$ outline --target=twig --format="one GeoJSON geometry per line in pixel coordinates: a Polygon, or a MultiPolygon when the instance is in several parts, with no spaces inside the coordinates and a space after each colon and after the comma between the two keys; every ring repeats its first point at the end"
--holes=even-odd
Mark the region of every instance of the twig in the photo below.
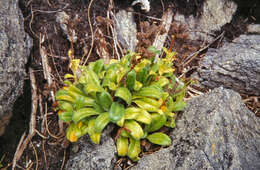
{"type": "MultiPolygon", "coordinates": [[[[46,49],[45,48],[41,46],[42,38],[40,35],[39,45],[40,49],[40,55],[42,60],[42,64],[43,68],[44,78],[47,80],[49,88],[50,87],[52,87],[53,81],[51,77],[51,69],[49,65],[46,49]]],[[[50,94],[53,102],[55,102],[55,97],[54,93],[52,89],[50,89],[50,94]]]]}
{"type": "Polygon", "coordinates": [[[37,90],[36,81],[35,76],[32,69],[30,67],[29,69],[29,73],[31,82],[32,90],[32,103],[31,108],[32,106],[31,116],[29,126],[29,133],[24,141],[25,135],[25,131],[21,138],[16,150],[13,160],[12,170],[14,170],[16,166],[16,164],[19,160],[32,137],[34,136],[36,132],[35,133],[36,123],[36,117],[38,101],[37,90]]]}
{"type": "Polygon", "coordinates": [[[30,139],[30,144],[31,144],[35,155],[36,161],[36,170],[38,170],[38,163],[39,159],[38,161],[38,155],[36,150],[32,142],[31,141],[30,139]]]}
{"type": "MultiPolygon", "coordinates": [[[[93,49],[94,43],[94,35],[93,28],[90,16],[90,12],[91,6],[94,0],[91,0],[88,7],[88,20],[90,28],[91,34],[91,39],[92,37],[91,44],[91,48],[90,49],[87,57],[83,64],[84,66],[86,64],[90,56],[93,49]]],[[[80,61],[83,61],[83,57],[82,60],[80,61]]]]}
{"type": "Polygon", "coordinates": [[[184,68],[187,64],[188,64],[200,53],[206,49],[216,41],[223,36],[224,36],[224,32],[225,34],[224,30],[221,34],[210,43],[207,45],[201,48],[197,51],[189,55],[186,59],[186,61],[183,65],[184,68]]]}
{"type": "Polygon", "coordinates": [[[66,149],[64,149],[64,154],[62,164],[60,170],[63,170],[65,164],[66,154],[66,149]]]}

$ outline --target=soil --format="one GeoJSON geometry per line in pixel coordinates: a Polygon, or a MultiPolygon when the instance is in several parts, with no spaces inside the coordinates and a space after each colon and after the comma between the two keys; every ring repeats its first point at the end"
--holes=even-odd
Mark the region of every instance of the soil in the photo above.
{"type": "MultiPolygon", "coordinates": [[[[90,10],[90,17],[88,14],[88,10],[91,0],[20,0],[19,5],[25,18],[24,22],[25,30],[33,39],[34,43],[27,68],[31,67],[34,71],[36,78],[38,93],[40,100],[39,106],[37,111],[36,128],[39,132],[34,135],[17,164],[22,169],[45,169],[52,170],[63,169],[69,154],[69,144],[64,136],[65,126],[62,128],[58,123],[58,118],[52,106],[53,102],[49,91],[57,91],[63,84],[63,76],[70,71],[68,66],[71,58],[68,55],[68,51],[71,50],[74,58],[86,58],[89,51],[91,55],[87,62],[94,61],[100,58],[97,52],[99,49],[99,39],[103,38],[106,43],[104,48],[109,52],[111,58],[116,58],[114,54],[115,50],[112,46],[111,32],[109,28],[109,19],[107,19],[107,11],[112,10],[114,13],[120,9],[127,9],[131,3],[130,1],[113,0],[107,1],[93,1],[90,10]],[[77,41],[72,43],[73,32],[69,32],[69,37],[65,34],[60,25],[56,20],[56,13],[62,11],[66,12],[70,18],[66,20],[65,24],[70,30],[74,30],[77,41]],[[51,84],[44,78],[40,47],[45,49],[54,82],[51,84]],[[91,28],[92,26],[94,34],[98,29],[103,32],[93,42],[93,49],[91,52],[92,38],[91,28]],[[114,7],[110,9],[109,2],[114,2],[114,7]],[[91,26],[88,21],[88,16],[91,20],[91,26]]],[[[10,168],[14,153],[21,136],[24,132],[28,132],[29,126],[28,127],[31,111],[31,93],[30,80],[25,81],[24,93],[16,102],[13,112],[14,114],[8,128],[8,132],[0,139],[0,156],[5,154],[2,164],[10,168]]],[[[186,15],[191,15],[198,16],[202,8],[202,4],[205,0],[196,0],[188,2],[181,0],[174,0],[170,1],[162,0],[151,0],[152,11],[143,14],[139,6],[135,6],[136,14],[135,19],[139,30],[145,22],[149,22],[148,27],[158,27],[159,23],[146,16],[151,16],[157,18],[161,18],[163,13],[168,6],[174,7],[174,12],[177,10],[186,15]]],[[[230,40],[245,32],[246,25],[252,22],[260,23],[260,17],[256,10],[260,5],[258,0],[252,0],[250,5],[242,4],[231,23],[222,28],[226,32],[225,37],[230,40]]],[[[178,60],[174,63],[178,74],[182,74],[184,68],[183,61],[180,56],[185,56],[199,49],[201,44],[190,41],[184,27],[172,27],[168,36],[175,35],[174,49],[178,52],[178,60]]],[[[141,50],[152,44],[154,36],[151,32],[147,42],[139,35],[138,52],[145,52],[141,50]]],[[[255,99],[249,96],[243,95],[247,99],[247,104],[252,111],[259,111],[260,106],[256,104],[255,99]]],[[[206,51],[206,49],[196,58],[185,67],[191,68],[196,67],[206,51]]],[[[187,79],[196,69],[192,69],[184,75],[187,79]]],[[[165,46],[169,48],[172,40],[168,38],[165,46]]],[[[203,92],[207,91],[207,89],[201,89],[194,87],[203,92]]],[[[216,42],[213,46],[221,42],[216,42]]],[[[260,98],[256,96],[259,101],[260,98]]]]}

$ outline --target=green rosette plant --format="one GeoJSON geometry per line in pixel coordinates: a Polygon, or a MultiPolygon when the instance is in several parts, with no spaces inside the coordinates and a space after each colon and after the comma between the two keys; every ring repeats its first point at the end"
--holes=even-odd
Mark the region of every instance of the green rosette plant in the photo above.
{"type": "MultiPolygon", "coordinates": [[[[65,74],[65,86],[56,93],[56,99],[58,104],[57,108],[59,119],[69,124],[66,132],[66,136],[70,142],[75,142],[82,136],[88,134],[94,144],[99,144],[102,132],[109,123],[112,123],[119,127],[116,139],[117,152],[119,156],[128,156],[131,160],[135,161],[139,160],[139,154],[141,151],[140,143],[142,139],[146,139],[152,143],[158,145],[167,146],[171,144],[171,140],[169,136],[159,131],[164,126],[174,128],[176,112],[183,110],[186,105],[184,100],[186,85],[174,76],[173,62],[176,52],[172,52],[164,48],[166,54],[165,58],[160,58],[156,59],[152,55],[150,59],[142,58],[138,53],[130,52],[120,60],[111,60],[109,64],[105,64],[102,59],[89,63],[88,66],[80,65],[80,60],[72,60],[70,67],[73,74],[65,74]]],[[[154,54],[158,54],[158,50],[151,46],[148,50],[154,54]]]]}

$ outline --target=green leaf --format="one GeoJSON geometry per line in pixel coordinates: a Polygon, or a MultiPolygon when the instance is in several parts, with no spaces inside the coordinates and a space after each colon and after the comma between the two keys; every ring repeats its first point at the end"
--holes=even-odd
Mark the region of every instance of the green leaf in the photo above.
{"type": "Polygon", "coordinates": [[[79,122],[79,121],[84,119],[85,118],[90,116],[97,115],[100,113],[98,112],[92,108],[83,108],[81,109],[80,109],[74,112],[72,119],[75,123],[79,122]]]}
{"type": "Polygon", "coordinates": [[[94,128],[95,124],[95,119],[91,119],[88,123],[88,133],[92,142],[96,144],[99,144],[100,143],[101,133],[96,133],[95,130],[95,126],[94,128]]]}
{"type": "Polygon", "coordinates": [[[186,102],[184,101],[179,101],[172,103],[174,104],[172,110],[173,111],[180,111],[184,110],[184,109],[186,106],[186,102]]]}
{"type": "Polygon", "coordinates": [[[93,71],[98,75],[102,70],[104,65],[104,60],[102,59],[100,59],[96,61],[94,65],[93,71]]]}
{"type": "Polygon", "coordinates": [[[139,140],[144,134],[142,127],[137,122],[133,120],[126,120],[125,123],[125,127],[131,131],[130,134],[134,139],[139,140]]]}
{"type": "Polygon", "coordinates": [[[94,130],[96,133],[101,133],[102,131],[110,121],[109,117],[109,113],[107,112],[101,114],[95,119],[94,130]]]}
{"type": "Polygon", "coordinates": [[[117,140],[116,143],[117,148],[117,152],[119,156],[126,156],[128,151],[128,138],[120,136],[117,140]]]}
{"type": "Polygon", "coordinates": [[[138,91],[142,88],[143,84],[141,82],[137,81],[136,82],[134,88],[135,91],[138,91]]]}
{"type": "Polygon", "coordinates": [[[140,140],[137,140],[130,138],[130,143],[128,148],[128,152],[127,154],[130,159],[134,161],[138,161],[139,159],[138,155],[139,155],[141,151],[140,144],[140,140]]]}
{"type": "Polygon", "coordinates": [[[147,67],[143,67],[138,73],[137,71],[137,78],[136,76],[137,81],[142,82],[140,83],[145,84],[146,81],[148,76],[149,76],[148,73],[148,68],[147,67]]]}
{"type": "Polygon", "coordinates": [[[175,119],[173,117],[169,116],[167,116],[167,120],[165,124],[165,126],[172,128],[176,127],[175,126],[175,119]]]}
{"type": "Polygon", "coordinates": [[[163,93],[162,89],[161,89],[157,86],[147,86],[149,87],[144,87],[140,89],[141,90],[134,94],[137,96],[153,97],[154,98],[159,99],[161,98],[163,93]]]}
{"type": "Polygon", "coordinates": [[[63,101],[58,101],[59,106],[60,110],[72,112],[70,111],[73,111],[73,107],[71,103],[63,101]]]}
{"type": "Polygon", "coordinates": [[[110,108],[109,113],[109,117],[111,122],[115,123],[121,119],[124,115],[125,111],[125,109],[123,105],[117,102],[113,102],[110,108]]]}
{"type": "Polygon", "coordinates": [[[108,92],[104,91],[102,92],[97,94],[97,98],[98,102],[104,109],[104,110],[108,111],[113,101],[112,97],[111,96],[108,92]]]}
{"type": "Polygon", "coordinates": [[[163,87],[168,84],[169,84],[169,81],[166,77],[162,76],[158,76],[157,78],[159,79],[151,84],[153,85],[157,85],[161,87],[163,87]]]}
{"type": "Polygon", "coordinates": [[[129,90],[133,90],[135,86],[136,82],[136,72],[133,70],[132,70],[128,73],[126,81],[126,85],[129,90]]]}
{"type": "Polygon", "coordinates": [[[71,78],[74,79],[75,79],[75,76],[71,74],[65,74],[64,78],[67,79],[71,78]]]}
{"type": "Polygon", "coordinates": [[[97,92],[101,92],[105,90],[102,88],[102,87],[92,83],[89,83],[84,86],[84,91],[87,93],[97,92]]]}
{"type": "Polygon", "coordinates": [[[130,92],[127,88],[123,87],[121,87],[117,89],[115,93],[115,96],[120,98],[124,100],[129,106],[131,104],[132,96],[130,92]]]}
{"type": "Polygon", "coordinates": [[[61,101],[65,101],[73,103],[75,102],[75,99],[70,96],[66,95],[58,95],[60,96],[56,96],[56,100],[61,101]]]}
{"type": "Polygon", "coordinates": [[[158,103],[159,104],[156,100],[152,99],[149,98],[144,100],[143,98],[139,98],[141,99],[136,99],[132,101],[137,104],[137,106],[145,110],[152,112],[157,112],[159,109],[158,103]]]}
{"type": "Polygon", "coordinates": [[[146,126],[145,131],[149,132],[153,132],[158,130],[162,127],[163,127],[166,122],[166,118],[167,119],[165,115],[161,115],[157,113],[153,113],[151,114],[152,120],[150,124],[151,125],[146,126]]]}
{"type": "Polygon", "coordinates": [[[151,115],[146,111],[147,110],[141,109],[141,111],[138,116],[137,116],[135,120],[138,120],[136,121],[141,122],[145,124],[150,124],[152,120],[152,119],[151,115]]]}
{"type": "Polygon", "coordinates": [[[124,114],[125,119],[134,119],[138,116],[142,109],[137,107],[128,107],[125,111],[125,116],[124,114]]]}
{"type": "Polygon", "coordinates": [[[155,133],[152,134],[147,136],[146,138],[152,143],[159,145],[165,146],[169,146],[171,143],[171,139],[166,134],[159,132],[155,133]]]}
{"type": "Polygon", "coordinates": [[[58,116],[60,117],[58,118],[64,122],[68,122],[72,121],[72,118],[73,112],[69,111],[65,111],[63,112],[59,112],[58,116]]]}

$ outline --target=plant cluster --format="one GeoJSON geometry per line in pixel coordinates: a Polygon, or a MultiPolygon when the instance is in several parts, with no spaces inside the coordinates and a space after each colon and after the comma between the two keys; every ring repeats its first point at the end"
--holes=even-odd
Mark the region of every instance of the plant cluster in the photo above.
{"type": "Polygon", "coordinates": [[[183,110],[186,104],[184,100],[186,85],[179,80],[174,76],[173,61],[176,53],[169,51],[165,48],[163,49],[166,54],[166,58],[159,58],[155,60],[154,56],[160,52],[153,47],[148,48],[152,55],[149,59],[141,57],[138,53],[130,52],[120,60],[111,60],[109,64],[105,64],[102,59],[89,63],[88,66],[80,65],[80,60],[72,60],[70,67],[73,73],[65,75],[65,86],[56,93],[57,107],[58,115],[61,120],[69,124],[66,133],[66,138],[72,142],[77,141],[79,137],[88,134],[93,143],[98,144],[100,141],[102,130],[110,123],[118,125],[118,133],[116,139],[117,152],[119,156],[128,156],[131,160],[136,161],[140,158],[138,156],[141,151],[140,140],[145,138],[152,143],[158,145],[167,146],[171,144],[171,140],[169,136],[159,131],[163,126],[174,128],[176,114],[175,112],[183,110]]]}

